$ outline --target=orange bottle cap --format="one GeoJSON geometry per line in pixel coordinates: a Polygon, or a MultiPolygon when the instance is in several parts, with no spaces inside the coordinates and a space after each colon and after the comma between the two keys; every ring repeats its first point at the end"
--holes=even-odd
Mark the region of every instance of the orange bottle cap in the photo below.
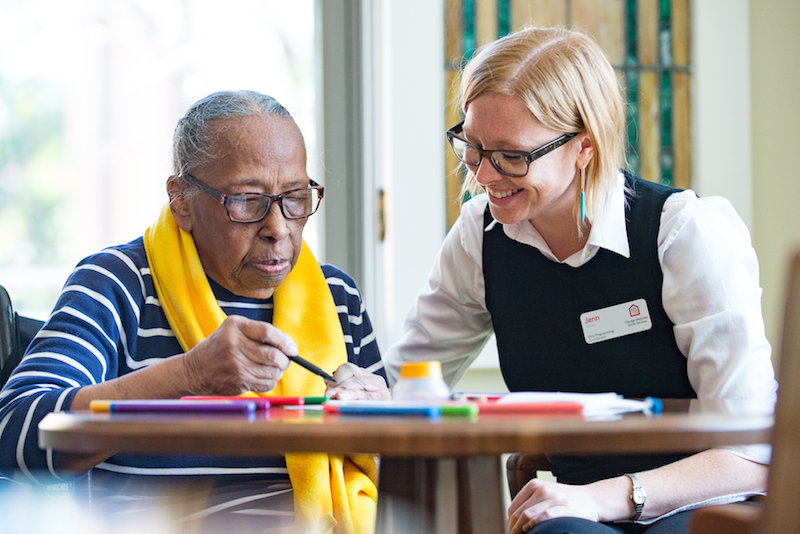
{"type": "Polygon", "coordinates": [[[401,367],[400,374],[400,378],[442,378],[442,373],[440,361],[426,361],[424,362],[411,362],[403,363],[401,367]]]}

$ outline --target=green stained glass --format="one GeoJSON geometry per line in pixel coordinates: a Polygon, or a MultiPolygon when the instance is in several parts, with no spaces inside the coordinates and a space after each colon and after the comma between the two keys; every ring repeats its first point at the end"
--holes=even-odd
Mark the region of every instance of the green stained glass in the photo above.
{"type": "Polygon", "coordinates": [[[635,70],[628,70],[626,73],[626,81],[628,140],[627,154],[630,171],[638,176],[640,167],[637,149],[638,141],[639,103],[639,73],[635,70]]]}
{"type": "Polygon", "coordinates": [[[661,74],[660,83],[660,90],[659,94],[661,118],[661,151],[662,183],[665,185],[672,185],[673,169],[674,165],[673,150],[673,139],[672,112],[673,108],[672,87],[672,73],[668,70],[663,70],[661,74]]]}
{"type": "Polygon", "coordinates": [[[626,68],[624,69],[626,84],[627,116],[627,155],[629,170],[634,174],[639,174],[640,162],[637,150],[638,144],[639,108],[639,72],[635,69],[638,65],[637,20],[637,0],[625,0],[625,60],[626,68]]]}
{"type": "Polygon", "coordinates": [[[672,185],[673,181],[674,167],[673,144],[673,124],[672,115],[673,105],[672,74],[669,69],[672,64],[671,0],[660,0],[659,21],[659,54],[661,70],[659,84],[659,97],[661,140],[660,160],[661,168],[661,182],[665,185],[672,185]]]}
{"type": "Polygon", "coordinates": [[[627,0],[625,6],[625,19],[626,41],[626,52],[625,56],[627,65],[638,65],[637,22],[637,4],[636,0],[627,0]]]}
{"type": "Polygon", "coordinates": [[[463,48],[464,52],[463,59],[465,62],[470,60],[476,49],[476,11],[475,0],[463,0],[463,48]]]}
{"type": "Polygon", "coordinates": [[[672,34],[671,21],[670,0],[660,0],[659,21],[659,53],[661,65],[665,67],[672,65],[672,34]]]}
{"type": "Polygon", "coordinates": [[[672,137],[672,75],[670,71],[665,70],[661,72],[660,89],[660,102],[662,133],[662,145],[666,147],[671,147],[673,142],[672,137]]]}
{"type": "Polygon", "coordinates": [[[498,37],[502,37],[510,33],[510,0],[497,0],[497,19],[498,37]]]}

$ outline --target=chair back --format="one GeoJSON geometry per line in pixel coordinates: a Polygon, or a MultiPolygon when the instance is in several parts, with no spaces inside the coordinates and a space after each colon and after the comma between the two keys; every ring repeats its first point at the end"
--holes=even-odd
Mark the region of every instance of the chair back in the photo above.
{"type": "Polygon", "coordinates": [[[788,282],[786,286],[782,336],[777,376],[779,385],[775,410],[775,419],[771,442],[773,450],[769,469],[767,495],[757,506],[740,503],[698,509],[692,519],[691,534],[782,534],[797,531],[800,520],[800,508],[798,501],[797,482],[800,478],[800,458],[797,454],[797,445],[800,441],[800,249],[794,253],[789,263],[788,282]]]}
{"type": "Polygon", "coordinates": [[[7,362],[12,360],[17,344],[15,316],[10,298],[4,287],[0,286],[0,371],[5,371],[7,362]]]}
{"type": "Polygon", "coordinates": [[[526,453],[516,452],[509,455],[506,461],[506,473],[510,496],[513,499],[520,490],[531,480],[538,477],[539,471],[551,471],[551,466],[546,455],[542,453],[526,453]]]}
{"type": "Polygon", "coordinates": [[[798,503],[798,495],[797,482],[800,478],[800,456],[797,451],[800,440],[800,251],[796,251],[790,262],[783,329],[777,373],[779,385],[772,442],[773,448],[769,474],[768,489],[763,518],[766,534],[796,532],[800,523],[800,507],[798,503]]]}
{"type": "Polygon", "coordinates": [[[13,371],[19,363],[28,345],[45,322],[30,318],[20,316],[15,312],[10,298],[5,288],[0,285],[0,388],[4,385],[13,371]]]}

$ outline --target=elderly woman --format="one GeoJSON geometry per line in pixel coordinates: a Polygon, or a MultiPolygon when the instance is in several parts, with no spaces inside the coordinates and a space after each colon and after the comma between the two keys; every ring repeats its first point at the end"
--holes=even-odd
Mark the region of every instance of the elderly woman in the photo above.
{"type": "MultiPolygon", "coordinates": [[[[445,240],[430,277],[406,321],[404,337],[386,356],[389,383],[396,381],[402,361],[439,359],[450,385],[457,381],[494,331],[498,346],[501,369],[508,389],[591,392],[614,391],[629,397],[772,399],[777,390],[761,313],[757,261],[747,229],[728,201],[648,183],[623,172],[624,105],[615,73],[597,44],[584,34],[564,29],[528,28],[487,45],[464,67],[459,93],[465,120],[446,132],[453,149],[467,170],[466,189],[474,194],[445,240]],[[614,307],[635,308],[644,320],[635,328],[614,324],[614,307]]],[[[763,446],[725,450],[709,450],[690,456],[550,457],[558,482],[533,479],[515,496],[508,511],[510,532],[683,532],[691,507],[709,500],[739,500],[764,491],[769,453],[763,446]]]]}
{"type": "Polygon", "coordinates": [[[167,182],[169,204],[142,238],[103,251],[82,261],[68,279],[54,310],[2,393],[0,458],[3,469],[34,481],[65,479],[91,468],[94,496],[104,487],[116,492],[132,478],[164,479],[169,475],[206,483],[212,475],[224,474],[222,486],[229,502],[207,499],[199,510],[186,510],[213,519],[215,510],[238,511],[208,529],[248,531],[234,522],[254,512],[253,530],[260,532],[270,526],[295,523],[299,531],[323,532],[338,523],[342,532],[370,532],[374,527],[375,492],[373,459],[310,455],[255,460],[193,457],[159,458],[125,455],[90,459],[37,448],[37,423],[49,411],[87,409],[92,399],[177,398],[186,395],[236,395],[248,392],[288,395],[328,395],[334,398],[389,398],[379,351],[360,295],[352,279],[334,266],[317,264],[302,239],[303,227],[321,203],[323,188],[308,178],[303,137],[291,115],[273,98],[252,91],[214,93],[194,104],[179,122],[174,135],[174,174],[167,182]],[[290,482],[335,476],[364,490],[354,504],[335,492],[339,484],[294,484],[290,482]],[[329,384],[286,358],[299,354],[333,374],[336,384],[329,384]],[[249,503],[244,510],[234,507],[236,500],[249,503]]]}

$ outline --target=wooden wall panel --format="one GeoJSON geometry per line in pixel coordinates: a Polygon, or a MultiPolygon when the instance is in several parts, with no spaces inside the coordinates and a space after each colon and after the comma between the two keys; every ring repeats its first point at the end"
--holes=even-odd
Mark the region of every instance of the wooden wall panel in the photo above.
{"type": "Polygon", "coordinates": [[[519,29],[528,24],[534,24],[538,26],[566,26],[568,23],[567,4],[566,0],[511,0],[511,20],[512,30],[519,29]]]}
{"type": "MultiPolygon", "coordinates": [[[[462,181],[462,173],[459,167],[460,163],[450,148],[447,140],[443,133],[443,141],[445,153],[445,177],[446,211],[447,229],[454,224],[460,213],[460,192],[462,181]]],[[[450,128],[462,120],[462,116],[458,100],[458,71],[448,70],[446,74],[446,87],[448,91],[446,103],[446,128],[450,128]]]]}
{"type": "Polygon", "coordinates": [[[690,59],[690,34],[689,11],[689,0],[671,0],[671,4],[673,41],[673,61],[676,66],[684,67],[689,65],[690,59]]]}
{"type": "Polygon", "coordinates": [[[690,113],[690,74],[685,72],[676,72],[673,76],[673,132],[674,154],[674,186],[683,189],[691,188],[691,139],[690,132],[691,128],[690,113]]]}
{"type": "Polygon", "coordinates": [[[639,63],[644,66],[654,66],[658,64],[658,37],[659,11],[658,0],[638,0],[637,5],[637,19],[638,53],[639,63]]]}
{"type": "Polygon", "coordinates": [[[661,140],[660,136],[658,75],[653,71],[642,71],[640,75],[640,101],[638,149],[640,165],[640,177],[648,181],[659,182],[661,178],[660,165],[660,146],[661,140]]]}
{"type": "Polygon", "coordinates": [[[462,39],[463,27],[463,17],[462,4],[461,0],[445,0],[445,58],[448,68],[459,68],[463,54],[463,43],[462,39]]]}
{"type": "Polygon", "coordinates": [[[498,35],[497,26],[497,0],[476,0],[476,41],[478,46],[481,46],[497,39],[498,35]]]}
{"type": "Polygon", "coordinates": [[[573,25],[590,33],[595,39],[614,65],[620,65],[624,62],[625,42],[623,0],[572,0],[570,18],[573,25]]]}

